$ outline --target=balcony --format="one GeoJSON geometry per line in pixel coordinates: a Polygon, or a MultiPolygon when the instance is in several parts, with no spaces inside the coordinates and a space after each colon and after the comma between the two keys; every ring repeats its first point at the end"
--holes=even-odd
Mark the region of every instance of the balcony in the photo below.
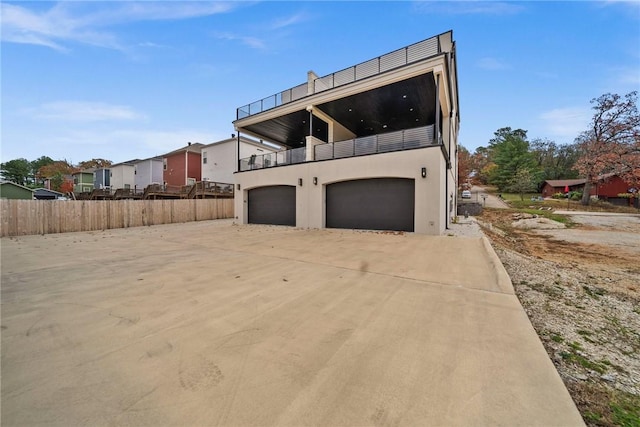
{"type": "Polygon", "coordinates": [[[305,97],[367,78],[416,62],[432,57],[443,52],[441,38],[445,38],[445,44],[450,43],[451,36],[449,32],[408,46],[323,77],[316,78],[302,84],[238,108],[236,118],[241,119],[278,107],[305,97]]]}
{"type": "Polygon", "coordinates": [[[246,158],[240,159],[240,172],[302,163],[309,161],[317,161],[338,159],[422,148],[437,145],[434,135],[435,129],[434,125],[427,126],[374,135],[330,143],[325,143],[261,155],[256,155],[246,158]],[[311,150],[312,156],[307,156],[307,150],[311,150]]]}

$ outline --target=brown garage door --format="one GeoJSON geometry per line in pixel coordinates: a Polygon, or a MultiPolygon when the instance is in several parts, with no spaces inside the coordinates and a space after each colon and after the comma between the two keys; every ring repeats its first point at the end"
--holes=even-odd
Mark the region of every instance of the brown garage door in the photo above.
{"type": "Polygon", "coordinates": [[[365,229],[376,230],[414,231],[415,185],[414,179],[390,178],[370,179],[346,181],[327,185],[326,192],[326,227],[331,228],[365,229]]]}
{"type": "Polygon", "coordinates": [[[252,224],[262,224],[285,225],[296,226],[296,186],[266,186],[248,190],[248,222],[252,224]]]}

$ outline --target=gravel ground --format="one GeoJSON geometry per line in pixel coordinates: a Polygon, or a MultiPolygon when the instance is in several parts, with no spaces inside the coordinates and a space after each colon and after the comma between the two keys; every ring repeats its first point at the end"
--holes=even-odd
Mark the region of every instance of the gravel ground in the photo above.
{"type": "Polygon", "coordinates": [[[477,225],[488,237],[512,280],[515,291],[552,360],[589,426],[640,425],[640,270],[637,256],[640,245],[640,217],[575,215],[570,219],[578,225],[572,228],[553,230],[519,229],[513,223],[513,211],[486,210],[481,218],[453,228],[450,234],[463,235],[474,233],[477,225]],[[618,402],[623,402],[633,415],[620,419],[618,402]]]}

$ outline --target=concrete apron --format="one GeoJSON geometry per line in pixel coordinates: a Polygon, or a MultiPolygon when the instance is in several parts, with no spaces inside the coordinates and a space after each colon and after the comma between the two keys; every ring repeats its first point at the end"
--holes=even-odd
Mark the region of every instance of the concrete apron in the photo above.
{"type": "Polygon", "coordinates": [[[232,225],[228,220],[105,231],[2,239],[2,425],[256,425],[509,425],[583,425],[580,415],[512,290],[508,276],[486,239],[336,230],[300,230],[284,227],[232,225]]]}

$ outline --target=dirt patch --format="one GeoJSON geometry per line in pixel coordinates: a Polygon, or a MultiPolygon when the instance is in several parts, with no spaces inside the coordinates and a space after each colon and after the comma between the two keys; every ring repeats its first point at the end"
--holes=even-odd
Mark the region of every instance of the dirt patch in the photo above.
{"type": "Polygon", "coordinates": [[[636,217],[629,220],[623,218],[573,219],[568,229],[550,230],[520,229],[513,226],[514,210],[495,210],[487,209],[479,219],[485,234],[489,237],[512,280],[516,292],[532,323],[588,425],[598,426],[621,425],[638,425],[640,418],[640,325],[640,266],[634,241],[640,230],[634,228],[636,217]],[[602,233],[600,237],[594,238],[593,232],[602,233]]]}

